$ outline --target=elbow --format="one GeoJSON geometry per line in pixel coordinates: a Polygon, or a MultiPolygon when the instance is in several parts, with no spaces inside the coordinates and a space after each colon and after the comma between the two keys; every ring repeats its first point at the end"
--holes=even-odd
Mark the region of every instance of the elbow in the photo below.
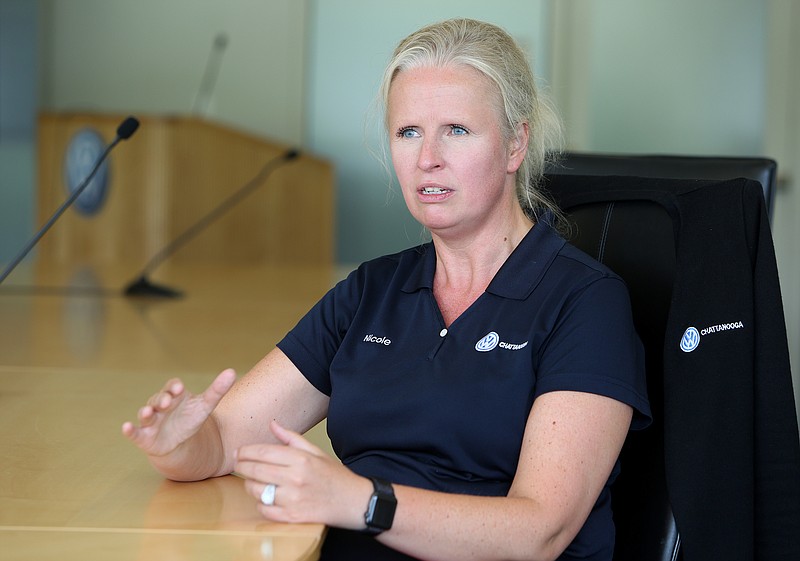
{"type": "Polygon", "coordinates": [[[554,561],[560,558],[575,539],[589,516],[589,511],[559,504],[552,501],[539,501],[531,498],[513,495],[509,497],[516,500],[521,509],[517,511],[517,520],[521,524],[515,524],[514,531],[518,539],[519,547],[511,558],[522,561],[554,561]]]}
{"type": "Polygon", "coordinates": [[[527,561],[556,561],[563,553],[569,545],[571,540],[567,537],[563,531],[556,531],[551,533],[549,532],[545,535],[540,536],[531,543],[526,555],[521,556],[520,559],[527,561]]]}
{"type": "Polygon", "coordinates": [[[547,520],[547,516],[539,510],[536,516],[531,518],[537,522],[529,524],[525,530],[525,536],[518,542],[522,547],[513,558],[522,561],[556,561],[570,545],[580,529],[568,521],[547,520]]]}
{"type": "Polygon", "coordinates": [[[540,545],[540,555],[536,558],[544,561],[555,561],[561,556],[572,541],[572,537],[567,532],[565,528],[562,531],[554,533],[540,545]]]}

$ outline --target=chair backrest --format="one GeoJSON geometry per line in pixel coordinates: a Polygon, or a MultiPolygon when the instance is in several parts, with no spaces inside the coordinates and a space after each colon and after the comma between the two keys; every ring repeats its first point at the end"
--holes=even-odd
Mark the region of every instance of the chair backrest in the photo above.
{"type": "Polygon", "coordinates": [[[674,561],[680,558],[680,539],[668,497],[664,464],[663,385],[664,337],[671,303],[676,261],[674,220],[663,206],[644,197],[640,200],[597,200],[565,207],[563,201],[568,198],[563,191],[580,182],[589,184],[599,176],[632,176],[681,180],[696,179],[726,179],[745,177],[761,182],[770,211],[774,191],[776,166],[774,161],[760,158],[713,158],[666,156],[630,156],[587,154],[567,154],[561,164],[550,169],[544,185],[561,205],[576,228],[572,243],[608,266],[625,279],[630,292],[635,324],[645,349],[649,394],[654,421],[649,429],[630,434],[621,453],[622,472],[612,488],[612,503],[617,531],[614,561],[674,561]],[[577,175],[567,181],[559,180],[558,175],[577,175]]]}
{"type": "Polygon", "coordinates": [[[777,178],[777,165],[774,160],[760,157],[744,157],[665,155],[646,155],[608,154],[577,152],[569,152],[564,154],[558,163],[551,166],[548,172],[556,174],[595,175],[611,175],[683,179],[702,179],[721,180],[742,177],[756,180],[762,185],[768,214],[772,217],[777,178]]]}

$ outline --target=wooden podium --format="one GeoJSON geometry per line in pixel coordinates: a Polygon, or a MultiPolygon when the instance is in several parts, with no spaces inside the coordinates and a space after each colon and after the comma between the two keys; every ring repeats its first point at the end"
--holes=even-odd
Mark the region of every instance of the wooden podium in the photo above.
{"type": "MultiPolygon", "coordinates": [[[[109,154],[107,192],[103,206],[93,214],[82,213],[72,206],[41,241],[37,252],[42,261],[96,265],[125,262],[135,268],[143,267],[148,260],[255,177],[270,162],[286,153],[289,148],[200,118],[161,116],[139,116],[140,128],[128,141],[123,141],[109,154]]],[[[302,153],[298,158],[278,165],[254,191],[170,257],[171,261],[186,263],[323,265],[333,263],[334,221],[334,172],[330,163],[302,153]]],[[[65,160],[67,148],[76,133],[85,129],[97,131],[107,144],[115,138],[116,128],[127,115],[79,113],[41,113],[38,122],[38,224],[42,224],[69,195],[65,185],[65,160]]]]}

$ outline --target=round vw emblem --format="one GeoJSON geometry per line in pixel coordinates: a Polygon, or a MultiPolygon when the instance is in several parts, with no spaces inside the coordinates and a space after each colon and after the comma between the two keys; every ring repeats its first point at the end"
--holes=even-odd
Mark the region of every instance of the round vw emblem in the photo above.
{"type": "MultiPolygon", "coordinates": [[[[105,143],[99,133],[92,129],[86,128],[77,132],[70,140],[67,147],[65,157],[65,183],[67,190],[70,195],[74,194],[85,180],[104,151],[106,147],[105,143]]],[[[109,177],[108,162],[104,160],[95,175],[74,203],[76,210],[86,215],[91,215],[97,213],[103,205],[106,197],[109,177]]]]}
{"type": "Polygon", "coordinates": [[[498,345],[499,341],[499,335],[495,332],[490,332],[476,343],[475,348],[478,352],[485,352],[490,351],[498,345]]]}
{"type": "Polygon", "coordinates": [[[697,329],[693,327],[689,327],[684,333],[681,339],[680,343],[680,347],[682,351],[687,352],[691,352],[697,348],[700,342],[700,334],[697,329]]]}

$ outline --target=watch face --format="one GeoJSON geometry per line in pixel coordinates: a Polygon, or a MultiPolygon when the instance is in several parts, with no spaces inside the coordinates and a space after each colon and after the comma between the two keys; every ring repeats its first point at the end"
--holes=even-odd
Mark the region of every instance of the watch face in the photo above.
{"type": "Polygon", "coordinates": [[[384,530],[391,528],[396,508],[396,499],[392,496],[382,496],[375,493],[371,498],[368,506],[366,520],[369,527],[384,530]]]}
{"type": "MultiPolygon", "coordinates": [[[[106,144],[100,134],[93,129],[85,128],[76,133],[70,140],[66,149],[64,170],[65,174],[64,178],[66,189],[70,195],[74,194],[87,178],[106,148],[106,144]]],[[[86,215],[96,214],[102,207],[106,198],[109,180],[108,161],[106,160],[100,166],[95,175],[74,203],[75,209],[86,215]]]]}

